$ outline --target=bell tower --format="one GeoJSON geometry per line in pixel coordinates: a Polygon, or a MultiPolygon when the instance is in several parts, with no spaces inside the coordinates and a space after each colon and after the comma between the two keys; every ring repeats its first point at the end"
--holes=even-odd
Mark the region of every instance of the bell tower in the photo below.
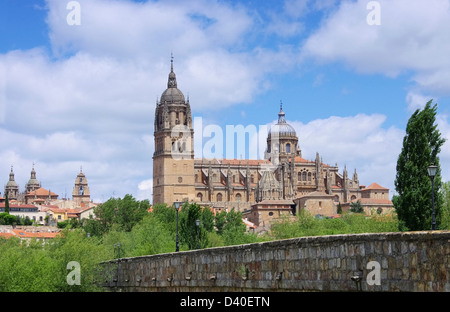
{"type": "Polygon", "coordinates": [[[77,176],[75,180],[75,184],[72,195],[73,200],[79,205],[81,205],[81,203],[89,203],[90,201],[90,192],[87,181],[85,175],[82,171],[82,168],[80,168],[80,172],[77,176]]]}
{"type": "Polygon", "coordinates": [[[177,87],[177,83],[176,76],[173,69],[173,56],[171,59],[171,70],[168,77],[167,89],[162,94],[160,99],[156,104],[154,126],[154,134],[155,150],[153,156],[153,204],[164,203],[170,205],[175,201],[190,201],[195,199],[194,170],[193,130],[191,112],[189,101],[177,87]]]}

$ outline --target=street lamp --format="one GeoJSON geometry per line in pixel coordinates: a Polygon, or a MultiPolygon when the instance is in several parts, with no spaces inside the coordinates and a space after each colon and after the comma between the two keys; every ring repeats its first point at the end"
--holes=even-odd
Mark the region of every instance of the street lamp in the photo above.
{"type": "Polygon", "coordinates": [[[174,202],[174,206],[176,210],[177,214],[177,224],[176,241],[176,252],[180,251],[179,250],[179,243],[178,226],[178,212],[181,204],[182,203],[177,200],[174,202]]]}
{"type": "Polygon", "coordinates": [[[431,165],[427,167],[429,177],[430,177],[432,184],[432,225],[432,230],[436,230],[435,210],[434,203],[434,177],[436,176],[437,170],[438,167],[434,165],[431,165]]]}
{"type": "Polygon", "coordinates": [[[198,219],[196,219],[197,235],[197,249],[199,249],[199,232],[200,220],[198,219]]]}

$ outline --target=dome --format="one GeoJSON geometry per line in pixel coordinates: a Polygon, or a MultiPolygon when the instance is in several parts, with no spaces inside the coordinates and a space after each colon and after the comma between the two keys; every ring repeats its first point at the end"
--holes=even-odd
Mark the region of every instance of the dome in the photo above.
{"type": "Polygon", "coordinates": [[[273,125],[269,130],[268,135],[271,138],[272,134],[276,135],[280,137],[281,136],[296,137],[296,132],[294,128],[286,122],[285,118],[285,114],[281,107],[278,115],[279,117],[277,124],[273,125]]]}
{"type": "Polygon", "coordinates": [[[6,187],[16,187],[19,185],[13,180],[12,182],[11,180],[7,182],[6,187]]]}
{"type": "Polygon", "coordinates": [[[169,103],[176,103],[185,102],[185,98],[183,94],[178,88],[174,87],[169,87],[171,88],[168,88],[162,93],[160,101],[162,103],[166,102],[169,103]]]}

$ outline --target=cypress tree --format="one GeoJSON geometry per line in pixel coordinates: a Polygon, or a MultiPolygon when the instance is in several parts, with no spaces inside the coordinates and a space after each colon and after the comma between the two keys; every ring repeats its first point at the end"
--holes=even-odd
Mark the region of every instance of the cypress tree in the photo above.
{"type": "Polygon", "coordinates": [[[435,123],[437,104],[432,105],[431,99],[422,110],[418,109],[413,113],[408,122],[401,152],[398,158],[396,170],[395,188],[398,194],[393,199],[394,206],[398,215],[400,230],[427,230],[431,229],[432,211],[432,186],[431,181],[428,175],[427,167],[432,164],[438,167],[437,173],[434,180],[435,211],[437,228],[439,228],[443,198],[440,191],[441,185],[441,172],[438,155],[445,139],[441,138],[441,135],[435,123]]]}
{"type": "Polygon", "coordinates": [[[8,193],[6,191],[5,200],[5,212],[9,214],[10,210],[9,203],[8,193]]]}

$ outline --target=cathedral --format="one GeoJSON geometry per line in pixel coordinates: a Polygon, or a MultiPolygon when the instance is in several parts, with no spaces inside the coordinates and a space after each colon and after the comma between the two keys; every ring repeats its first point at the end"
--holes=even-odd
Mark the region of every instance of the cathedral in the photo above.
{"type": "Polygon", "coordinates": [[[318,152],[314,160],[304,159],[298,143],[299,139],[295,130],[286,120],[286,115],[281,104],[278,116],[278,122],[270,128],[267,138],[267,146],[263,159],[195,159],[193,145],[194,137],[190,104],[178,87],[172,59],[167,87],[156,104],[154,124],[155,150],[153,156],[153,204],[164,203],[171,205],[174,201],[195,202],[206,207],[211,207],[217,210],[233,208],[242,212],[244,217],[258,226],[263,225],[271,219],[284,215],[294,215],[304,209],[315,215],[330,216],[336,215],[338,206],[349,208],[352,202],[360,201],[363,205],[366,213],[386,213],[392,210],[392,203],[389,199],[389,190],[375,183],[367,188],[360,184],[356,168],[350,178],[346,167],[340,173],[338,166],[324,163],[318,152]]]}

